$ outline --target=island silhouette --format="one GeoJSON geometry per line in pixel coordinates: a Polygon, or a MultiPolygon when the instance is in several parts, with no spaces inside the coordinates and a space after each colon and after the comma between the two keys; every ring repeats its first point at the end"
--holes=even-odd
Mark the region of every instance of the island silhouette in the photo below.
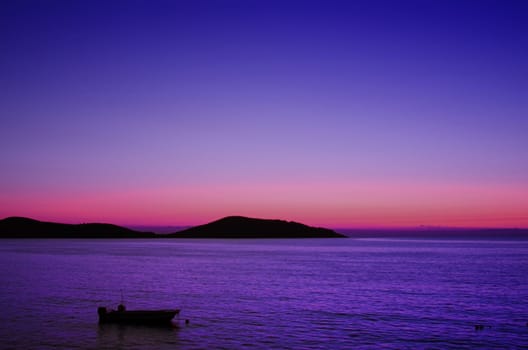
{"type": "Polygon", "coordinates": [[[156,234],[149,232],[142,232],[111,224],[100,223],[69,224],[50,222],[45,222],[23,217],[8,217],[0,221],[0,238],[155,238],[156,234]]]}
{"type": "Polygon", "coordinates": [[[260,219],[237,216],[229,216],[213,222],[168,234],[156,234],[152,232],[142,232],[115,225],[98,223],[70,224],[47,222],[21,217],[9,217],[0,221],[0,238],[337,238],[346,236],[329,229],[313,227],[291,221],[260,219]]]}
{"type": "Polygon", "coordinates": [[[181,238],[341,238],[346,236],[329,229],[309,226],[299,223],[291,221],[250,218],[241,216],[229,216],[219,220],[206,224],[189,228],[175,233],[169,234],[168,237],[181,238]]]}
{"type": "Polygon", "coordinates": [[[308,226],[301,223],[291,221],[262,219],[239,216],[228,216],[210,223],[163,234],[136,230],[111,224],[101,223],[66,224],[62,223],[39,221],[34,219],[22,217],[10,217],[0,220],[0,238],[95,238],[99,239],[134,238],[183,238],[198,239],[202,238],[221,239],[281,238],[340,238],[344,237],[357,238],[443,239],[471,240],[475,239],[496,240],[528,240],[528,228],[426,228],[404,229],[399,228],[387,229],[340,229],[339,233],[330,229],[308,226]]]}

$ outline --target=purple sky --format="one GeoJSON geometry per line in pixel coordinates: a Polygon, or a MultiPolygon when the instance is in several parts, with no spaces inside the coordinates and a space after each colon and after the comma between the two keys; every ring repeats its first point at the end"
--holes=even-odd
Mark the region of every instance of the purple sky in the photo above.
{"type": "Polygon", "coordinates": [[[15,215],[70,222],[105,221],[121,224],[196,224],[233,214],[294,220],[325,226],[410,226],[421,225],[528,227],[528,1],[351,1],[347,2],[197,1],[6,1],[0,2],[0,121],[0,217],[15,215]]]}

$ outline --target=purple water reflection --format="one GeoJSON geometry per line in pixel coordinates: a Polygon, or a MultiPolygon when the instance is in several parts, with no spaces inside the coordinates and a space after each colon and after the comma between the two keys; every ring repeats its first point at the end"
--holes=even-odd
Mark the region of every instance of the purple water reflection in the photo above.
{"type": "Polygon", "coordinates": [[[66,349],[74,347],[91,348],[163,349],[230,348],[363,348],[384,346],[390,348],[493,348],[516,347],[528,344],[528,307],[525,302],[528,298],[528,242],[468,242],[436,241],[344,240],[187,241],[143,240],[132,241],[34,240],[5,240],[0,248],[0,278],[3,283],[0,299],[2,308],[0,337],[5,347],[66,349]],[[128,308],[182,308],[180,327],[175,329],[155,329],[139,327],[97,326],[96,307],[100,305],[116,306],[122,288],[128,308]],[[486,324],[485,330],[475,331],[474,324],[486,324]],[[190,319],[189,326],[182,319],[190,319]]]}

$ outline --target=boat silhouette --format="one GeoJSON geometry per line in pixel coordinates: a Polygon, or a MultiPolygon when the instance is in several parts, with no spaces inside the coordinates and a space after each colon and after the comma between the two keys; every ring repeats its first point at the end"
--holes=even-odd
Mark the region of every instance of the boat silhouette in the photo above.
{"type": "Polygon", "coordinates": [[[120,303],[118,306],[117,310],[109,310],[105,307],[98,307],[99,324],[108,323],[131,324],[140,324],[153,325],[170,324],[172,320],[180,311],[179,309],[165,310],[127,310],[124,304],[120,303]]]}

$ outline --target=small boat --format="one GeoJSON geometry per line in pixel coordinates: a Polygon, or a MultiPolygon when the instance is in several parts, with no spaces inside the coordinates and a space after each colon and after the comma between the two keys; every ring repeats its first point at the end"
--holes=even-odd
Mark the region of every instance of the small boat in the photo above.
{"type": "Polygon", "coordinates": [[[167,310],[127,310],[123,304],[119,304],[117,310],[109,310],[105,307],[98,307],[99,323],[119,323],[148,324],[153,324],[157,325],[164,324],[170,324],[172,319],[181,311],[179,309],[167,310]]]}

